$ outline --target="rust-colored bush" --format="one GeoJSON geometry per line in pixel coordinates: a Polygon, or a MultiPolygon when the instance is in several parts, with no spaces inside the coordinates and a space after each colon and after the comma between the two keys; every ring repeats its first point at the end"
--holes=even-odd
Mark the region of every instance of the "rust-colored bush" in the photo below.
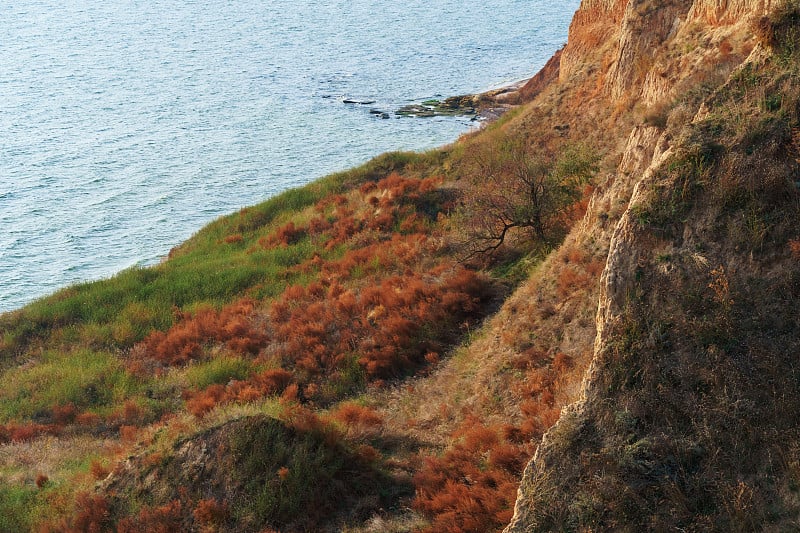
{"type": "Polygon", "coordinates": [[[383,417],[376,411],[368,407],[357,404],[353,402],[347,402],[342,404],[335,410],[331,413],[331,417],[345,426],[348,433],[361,435],[370,434],[380,429],[383,424],[383,417]]]}
{"type": "Polygon", "coordinates": [[[314,236],[319,236],[324,232],[332,228],[331,222],[323,216],[313,218],[309,221],[308,230],[309,235],[314,236]]]}
{"type": "Polygon", "coordinates": [[[376,182],[372,181],[367,181],[359,187],[359,190],[363,196],[377,189],[377,185],[376,182]]]}
{"type": "Polygon", "coordinates": [[[121,418],[124,423],[130,425],[139,425],[144,421],[145,414],[141,407],[135,402],[131,400],[127,400],[124,404],[121,413],[121,418]]]}
{"type": "Polygon", "coordinates": [[[468,418],[454,436],[459,439],[442,457],[425,457],[422,468],[414,476],[416,491],[414,506],[431,518],[431,524],[423,531],[430,532],[477,532],[496,531],[502,529],[511,518],[516,494],[517,481],[526,458],[524,447],[504,440],[504,431],[484,426],[474,418],[468,418]]]}
{"type": "Polygon", "coordinates": [[[273,395],[280,394],[286,390],[293,378],[291,373],[283,369],[278,368],[265,371],[254,375],[245,380],[234,380],[226,385],[214,384],[201,391],[185,393],[187,410],[195,416],[201,418],[219,404],[235,401],[242,403],[273,395]]]}
{"type": "Polygon", "coordinates": [[[57,405],[52,407],[52,418],[55,423],[61,425],[66,425],[75,421],[78,412],[75,404],[71,402],[64,405],[57,405]]]}
{"type": "Polygon", "coordinates": [[[256,385],[260,391],[265,396],[275,394],[280,394],[289,385],[292,380],[292,374],[288,371],[281,368],[267,370],[251,378],[250,382],[256,385]]]}
{"type": "Polygon", "coordinates": [[[93,460],[90,464],[89,471],[92,477],[96,480],[101,480],[106,478],[110,472],[110,468],[101,461],[99,460],[93,460]]]}
{"type": "Polygon", "coordinates": [[[603,269],[596,263],[591,263],[584,269],[579,267],[565,266],[561,268],[557,280],[557,290],[560,298],[565,298],[571,295],[580,289],[584,289],[589,286],[594,282],[597,275],[603,269]]]}
{"type": "Polygon", "coordinates": [[[174,500],[168,504],[154,508],[146,507],[141,510],[139,514],[135,517],[124,518],[118,522],[117,533],[173,533],[182,530],[181,524],[182,520],[182,504],[180,500],[174,500]]]}
{"type": "Polygon", "coordinates": [[[15,442],[27,442],[44,435],[58,435],[61,430],[61,426],[50,424],[40,424],[32,422],[28,422],[20,424],[14,422],[4,425],[0,424],[0,443],[15,442]]]}
{"type": "Polygon", "coordinates": [[[330,250],[343,243],[360,231],[361,231],[363,223],[361,220],[357,220],[352,216],[345,216],[338,219],[333,225],[329,233],[331,238],[326,242],[325,247],[330,250]]]}
{"type": "Polygon", "coordinates": [[[121,425],[119,429],[120,439],[125,443],[131,444],[136,442],[138,438],[138,428],[134,426],[128,425],[121,425]]]}
{"type": "Polygon", "coordinates": [[[186,403],[186,409],[195,416],[201,418],[213,409],[216,405],[224,400],[227,396],[225,386],[218,384],[214,384],[199,392],[194,394],[186,403]]]}
{"type": "Polygon", "coordinates": [[[573,363],[572,358],[568,355],[559,351],[553,359],[551,366],[556,373],[560,374],[564,373],[572,367],[573,363]]]}
{"type": "Polygon", "coordinates": [[[45,474],[39,473],[36,478],[35,481],[36,486],[41,489],[47,485],[49,481],[49,477],[45,474]]]}
{"type": "Polygon", "coordinates": [[[800,261],[800,238],[796,238],[798,239],[793,239],[789,241],[788,246],[793,258],[796,260],[800,261]]]}
{"type": "Polygon", "coordinates": [[[204,526],[219,525],[223,524],[228,518],[230,514],[229,506],[225,501],[221,502],[214,498],[200,500],[194,510],[193,514],[195,521],[204,526]]]}
{"type": "Polygon", "coordinates": [[[306,228],[296,226],[294,222],[291,221],[280,227],[272,234],[259,240],[259,244],[265,248],[271,248],[275,246],[285,246],[293,244],[301,240],[307,233],[306,228]]]}
{"type": "Polygon", "coordinates": [[[97,427],[101,422],[101,417],[95,413],[87,412],[82,412],[75,417],[75,421],[78,425],[83,426],[89,428],[97,427]]]}
{"type": "Polygon", "coordinates": [[[259,351],[269,340],[251,324],[250,317],[256,306],[255,301],[246,298],[225,307],[219,312],[211,308],[201,308],[193,314],[181,314],[176,324],[165,333],[158,331],[151,333],[143,342],[144,352],[151,357],[164,363],[173,365],[182,364],[202,356],[203,352],[203,345],[211,343],[227,343],[228,348],[236,352],[253,354],[259,351]]]}
{"type": "Polygon", "coordinates": [[[98,533],[112,530],[112,522],[109,504],[105,497],[101,495],[97,495],[86,492],[77,493],[76,500],[76,511],[74,516],[66,528],[61,529],[70,533],[98,533]]]}

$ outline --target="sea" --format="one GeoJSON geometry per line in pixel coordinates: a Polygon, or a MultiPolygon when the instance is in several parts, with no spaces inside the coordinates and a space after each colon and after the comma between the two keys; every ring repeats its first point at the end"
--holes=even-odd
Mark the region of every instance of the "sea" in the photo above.
{"type": "Polygon", "coordinates": [[[301,0],[0,0],[0,312],[9,311],[73,283],[104,278],[130,267],[152,265],[211,220],[327,174],[357,165],[383,152],[393,150],[423,150],[449,143],[480,125],[466,117],[408,118],[393,114],[402,105],[492,89],[532,76],[566,40],[568,25],[580,1],[512,0],[344,0],[323,1],[301,0]]]}

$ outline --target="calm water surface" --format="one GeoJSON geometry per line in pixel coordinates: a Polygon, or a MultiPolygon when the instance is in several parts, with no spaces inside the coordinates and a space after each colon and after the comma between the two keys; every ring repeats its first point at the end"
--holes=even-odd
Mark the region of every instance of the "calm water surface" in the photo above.
{"type": "Polygon", "coordinates": [[[0,311],[11,310],[67,284],[110,276],[127,266],[152,264],[212,219],[334,171],[356,165],[386,150],[430,148],[451,141],[474,125],[465,119],[373,118],[371,107],[391,112],[405,104],[439,96],[476,92],[532,75],[566,39],[568,23],[580,0],[553,3],[542,0],[422,1],[201,0],[69,0],[0,0],[0,311]],[[344,97],[376,101],[371,106],[344,105],[344,97]]]}

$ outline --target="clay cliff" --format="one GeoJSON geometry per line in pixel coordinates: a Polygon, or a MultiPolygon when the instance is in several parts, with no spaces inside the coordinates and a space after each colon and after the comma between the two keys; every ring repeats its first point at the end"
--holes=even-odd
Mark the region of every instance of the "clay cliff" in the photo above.
{"type": "Polygon", "coordinates": [[[596,311],[593,342],[587,349],[580,385],[566,404],[557,423],[546,433],[524,475],[509,532],[564,530],[783,530],[796,526],[800,389],[796,373],[800,279],[797,220],[799,215],[797,7],[770,1],[736,1],[610,2],[584,1],[572,22],[569,41],[561,56],[559,81],[551,86],[567,104],[552,114],[581,122],[578,113],[568,111],[580,94],[580,113],[602,127],[608,162],[618,161],[594,195],[583,223],[575,227],[563,246],[592,244],[606,260],[597,292],[587,292],[583,303],[596,311]]]}

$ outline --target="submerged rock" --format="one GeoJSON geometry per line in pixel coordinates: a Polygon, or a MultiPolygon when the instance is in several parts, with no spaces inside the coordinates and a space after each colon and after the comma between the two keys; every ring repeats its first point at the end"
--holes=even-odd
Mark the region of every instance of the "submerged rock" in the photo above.
{"type": "Polygon", "coordinates": [[[346,98],[342,100],[343,103],[348,104],[367,105],[374,104],[376,100],[363,100],[348,98],[346,98]]]}
{"type": "Polygon", "coordinates": [[[476,97],[471,95],[446,98],[443,102],[435,99],[426,100],[420,103],[415,103],[406,105],[397,110],[395,114],[399,116],[422,117],[422,118],[438,116],[456,116],[475,115],[477,111],[476,108],[476,97]]]}

